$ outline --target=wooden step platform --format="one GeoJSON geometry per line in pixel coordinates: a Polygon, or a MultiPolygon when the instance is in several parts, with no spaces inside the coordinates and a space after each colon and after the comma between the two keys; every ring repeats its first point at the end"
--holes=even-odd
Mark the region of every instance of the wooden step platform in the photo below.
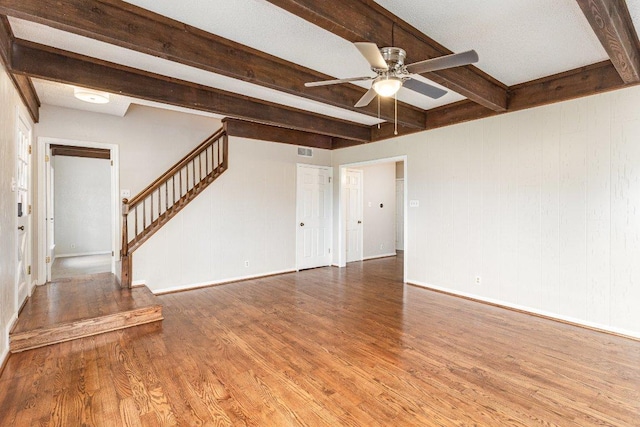
{"type": "Polygon", "coordinates": [[[162,307],[157,297],[145,286],[131,289],[121,289],[113,273],[101,273],[66,279],[60,279],[46,285],[37,287],[21,311],[17,322],[10,334],[10,351],[13,353],[75,339],[162,320],[162,307]]]}

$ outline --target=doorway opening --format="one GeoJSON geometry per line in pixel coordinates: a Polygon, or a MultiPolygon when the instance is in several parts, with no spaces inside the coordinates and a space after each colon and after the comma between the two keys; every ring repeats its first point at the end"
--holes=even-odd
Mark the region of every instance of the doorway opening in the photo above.
{"type": "Polygon", "coordinates": [[[338,236],[338,267],[346,267],[347,263],[391,256],[401,255],[405,266],[406,262],[405,252],[406,216],[405,202],[406,198],[406,156],[394,157],[365,162],[340,165],[340,184],[338,236]]]}
{"type": "Polygon", "coordinates": [[[39,223],[42,230],[39,254],[43,261],[39,272],[40,284],[74,276],[104,272],[115,273],[116,261],[118,255],[119,209],[117,158],[117,145],[63,140],[48,138],[39,138],[39,147],[44,154],[41,161],[39,185],[41,189],[39,223]]]}

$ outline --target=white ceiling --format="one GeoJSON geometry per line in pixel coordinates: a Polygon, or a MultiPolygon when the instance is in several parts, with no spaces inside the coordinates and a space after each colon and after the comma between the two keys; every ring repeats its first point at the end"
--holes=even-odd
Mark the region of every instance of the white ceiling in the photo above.
{"type": "MultiPolygon", "coordinates": [[[[575,0],[471,0],[467,1],[441,0],[375,0],[381,5],[454,52],[475,49],[481,58],[476,66],[507,85],[520,83],[605,60],[607,56],[575,0]]],[[[128,0],[128,2],[242,44],[338,78],[372,75],[368,65],[351,43],[263,0],[128,0]]],[[[297,108],[368,125],[378,123],[375,118],[216,74],[19,19],[9,18],[15,37],[144,70],[297,108]]],[[[43,103],[82,109],[99,108],[70,100],[70,89],[58,84],[37,81],[36,89],[43,103]]],[[[401,90],[398,99],[426,110],[465,98],[451,91],[438,101],[407,90],[401,90]]],[[[126,114],[125,102],[146,103],[139,100],[126,97],[119,106],[105,106],[103,112],[111,114],[126,114]]],[[[640,17],[640,0],[626,0],[635,23],[640,17]]],[[[358,84],[367,88],[368,82],[358,84]]]]}
{"type": "Polygon", "coordinates": [[[395,14],[449,49],[455,51],[474,49],[478,52],[480,59],[476,66],[500,81],[510,86],[609,59],[606,53],[575,0],[484,0],[480,1],[430,0],[375,0],[381,6],[393,10],[395,14]]]}

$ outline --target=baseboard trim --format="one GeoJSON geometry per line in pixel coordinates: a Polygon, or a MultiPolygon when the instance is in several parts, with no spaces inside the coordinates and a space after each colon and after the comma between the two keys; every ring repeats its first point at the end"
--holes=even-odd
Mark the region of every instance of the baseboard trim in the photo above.
{"type": "Polygon", "coordinates": [[[4,332],[4,343],[3,341],[4,348],[0,356],[0,376],[1,376],[7,364],[10,353],[10,346],[9,335],[11,331],[14,327],[18,319],[18,314],[14,313],[11,318],[4,332]]]}
{"type": "Polygon", "coordinates": [[[381,254],[372,256],[365,257],[364,256],[362,260],[364,261],[381,258],[393,257],[397,255],[396,252],[392,252],[394,253],[381,254]]]}
{"type": "MultiPolygon", "coordinates": [[[[208,282],[204,282],[179,286],[154,290],[150,288],[151,291],[156,295],[161,295],[186,291],[228,284],[274,276],[295,272],[295,269],[286,269],[288,270],[283,270],[260,274],[244,276],[233,278],[225,279],[218,281],[208,282]]],[[[145,281],[136,281],[135,284],[141,283],[145,281]]]]}
{"type": "Polygon", "coordinates": [[[1,377],[8,361],[8,357],[10,353],[9,350],[9,345],[7,342],[7,348],[3,349],[5,350],[0,355],[0,377],[1,377]]]}
{"type": "Polygon", "coordinates": [[[427,289],[433,291],[452,296],[513,311],[538,317],[566,324],[616,336],[636,341],[640,341],[640,332],[631,331],[619,328],[611,327],[593,322],[589,322],[578,319],[528,307],[490,298],[486,298],[471,294],[437,286],[418,281],[411,280],[407,280],[407,284],[427,289]]]}
{"type": "Polygon", "coordinates": [[[111,251],[98,251],[96,252],[75,253],[67,254],[59,254],[54,257],[57,258],[61,258],[76,257],[85,256],[102,255],[106,255],[111,254],[111,251]]]}

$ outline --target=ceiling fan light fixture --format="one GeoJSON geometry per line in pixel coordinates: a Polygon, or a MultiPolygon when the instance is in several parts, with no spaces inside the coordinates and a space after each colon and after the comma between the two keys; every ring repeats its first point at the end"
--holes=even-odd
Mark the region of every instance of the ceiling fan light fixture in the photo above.
{"type": "Polygon", "coordinates": [[[109,94],[105,92],[96,91],[91,89],[81,88],[76,87],[74,90],[74,96],[78,99],[87,102],[97,104],[105,104],[109,102],[109,94]]]}
{"type": "Polygon", "coordinates": [[[382,76],[375,79],[372,86],[376,93],[382,97],[386,97],[393,96],[399,90],[402,85],[402,79],[398,77],[392,76],[382,76]]]}

